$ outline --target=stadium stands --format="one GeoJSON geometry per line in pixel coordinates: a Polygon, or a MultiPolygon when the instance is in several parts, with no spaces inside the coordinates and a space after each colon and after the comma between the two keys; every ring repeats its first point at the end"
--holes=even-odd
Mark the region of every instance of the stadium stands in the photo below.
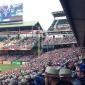
{"type": "MultiPolygon", "coordinates": [[[[25,80],[30,77],[34,81],[38,75],[38,73],[43,71],[44,69],[43,67],[45,66],[46,67],[50,65],[55,67],[58,66],[64,67],[68,62],[70,66],[70,62],[72,65],[76,65],[74,64],[78,63],[79,59],[79,55],[80,53],[79,48],[74,47],[76,48],[75,49],[73,48],[65,48],[52,51],[47,52],[41,55],[40,57],[34,58],[31,59],[30,56],[24,56],[18,57],[18,59],[17,58],[17,56],[13,57],[15,56],[7,56],[7,59],[6,56],[1,56],[0,59],[3,60],[11,60],[12,57],[12,61],[16,59],[16,60],[20,60],[27,62],[28,60],[28,63],[26,63],[22,64],[20,68],[17,68],[13,70],[4,71],[0,73],[0,76],[2,76],[2,83],[10,83],[11,81],[11,79],[16,80],[18,79],[17,83],[21,82],[23,78],[24,80],[25,78],[25,80]]],[[[32,80],[28,81],[28,82],[32,82],[30,81],[32,80]]]]}
{"type": "Polygon", "coordinates": [[[60,34],[60,38],[58,34],[58,36],[59,37],[56,36],[57,34],[55,35],[56,34],[52,35],[48,35],[42,43],[44,45],[55,45],[60,44],[64,44],[68,43],[66,44],[71,43],[76,43],[76,40],[74,36],[72,35],[74,34],[68,35],[70,34],[60,34]]]}
{"type": "MultiPolygon", "coordinates": [[[[73,46],[56,49],[54,49],[52,50],[47,52],[43,52],[41,51],[40,55],[34,55],[33,53],[26,55],[10,55],[9,53],[7,54],[0,55],[0,85],[64,85],[65,82],[65,85],[85,85],[85,60],[84,56],[81,55],[81,51],[80,47],[75,47],[75,45],[73,46]],[[4,68],[2,67],[7,66],[4,68]],[[54,75],[55,74],[57,75],[54,75]],[[79,75],[80,74],[82,75],[79,75]]],[[[71,44],[77,43],[77,42],[73,34],[68,32],[72,32],[70,29],[70,28],[66,19],[61,19],[63,20],[54,20],[53,24],[52,24],[51,28],[49,29],[46,36],[45,35],[43,40],[42,38],[41,40],[40,33],[38,34],[39,31],[38,30],[36,34],[38,35],[36,37],[30,36],[29,37],[27,36],[22,38],[20,37],[1,37],[0,42],[0,49],[5,51],[6,49],[7,51],[12,50],[14,53],[14,49],[15,51],[19,50],[23,50],[21,51],[32,49],[33,46],[38,45],[46,45],[50,46],[51,45],[55,45],[53,46],[60,44],[60,45],[64,44],[68,44],[73,43],[71,44]],[[56,29],[54,30],[55,26],[56,27],[58,32],[53,32],[57,30],[56,29]],[[51,34],[49,34],[49,31],[50,30],[51,32],[51,34]]],[[[36,53],[39,49],[39,47],[36,48],[38,49],[33,49],[32,51],[36,50],[36,53]]],[[[62,13],[61,11],[60,13],[62,13]]],[[[41,50],[43,50],[42,48],[41,50]]]]}

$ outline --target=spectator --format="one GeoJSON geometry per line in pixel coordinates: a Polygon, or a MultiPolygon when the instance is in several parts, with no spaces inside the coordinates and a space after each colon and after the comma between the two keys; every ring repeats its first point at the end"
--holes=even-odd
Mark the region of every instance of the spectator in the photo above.
{"type": "Polygon", "coordinates": [[[73,80],[72,77],[72,71],[69,69],[65,68],[61,68],[59,72],[59,75],[60,79],[64,81],[64,80],[70,82],[71,84],[73,80]]]}
{"type": "Polygon", "coordinates": [[[85,64],[78,64],[76,67],[77,79],[77,81],[80,81],[80,85],[85,85],[85,64]]]}
{"type": "Polygon", "coordinates": [[[70,82],[65,80],[61,80],[55,85],[74,85],[70,82]]]}
{"type": "Polygon", "coordinates": [[[56,85],[58,83],[59,79],[59,74],[58,76],[59,72],[59,69],[58,69],[54,67],[49,66],[49,67],[46,68],[45,73],[45,85],[56,85]]]}

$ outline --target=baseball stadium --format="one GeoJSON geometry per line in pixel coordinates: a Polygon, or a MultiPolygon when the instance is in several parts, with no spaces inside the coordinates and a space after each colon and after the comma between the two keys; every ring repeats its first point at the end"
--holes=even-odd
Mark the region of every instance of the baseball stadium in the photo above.
{"type": "Polygon", "coordinates": [[[24,22],[23,18],[24,8],[23,3],[12,4],[8,5],[4,4],[5,5],[0,6],[0,85],[85,85],[85,44],[84,46],[85,38],[85,13],[84,9],[85,5],[85,1],[83,0],[59,0],[62,6],[63,10],[61,11],[52,11],[51,14],[53,18],[53,20],[48,29],[48,30],[45,31],[39,20],[35,21],[30,21],[24,22]]]}

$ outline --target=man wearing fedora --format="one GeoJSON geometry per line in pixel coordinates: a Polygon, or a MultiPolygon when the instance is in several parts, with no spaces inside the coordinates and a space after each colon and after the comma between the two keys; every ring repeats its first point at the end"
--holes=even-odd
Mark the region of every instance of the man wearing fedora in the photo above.
{"type": "Polygon", "coordinates": [[[56,85],[58,83],[59,79],[59,69],[56,67],[48,66],[47,68],[46,66],[45,75],[45,85],[56,85]]]}

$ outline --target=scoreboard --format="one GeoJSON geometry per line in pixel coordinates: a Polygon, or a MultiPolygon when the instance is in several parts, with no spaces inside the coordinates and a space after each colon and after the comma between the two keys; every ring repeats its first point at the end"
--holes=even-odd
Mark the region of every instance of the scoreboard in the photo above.
{"type": "Polygon", "coordinates": [[[4,23],[8,23],[15,22],[23,21],[23,4],[21,3],[17,3],[19,4],[13,4],[0,6],[0,24],[4,23]]]}

